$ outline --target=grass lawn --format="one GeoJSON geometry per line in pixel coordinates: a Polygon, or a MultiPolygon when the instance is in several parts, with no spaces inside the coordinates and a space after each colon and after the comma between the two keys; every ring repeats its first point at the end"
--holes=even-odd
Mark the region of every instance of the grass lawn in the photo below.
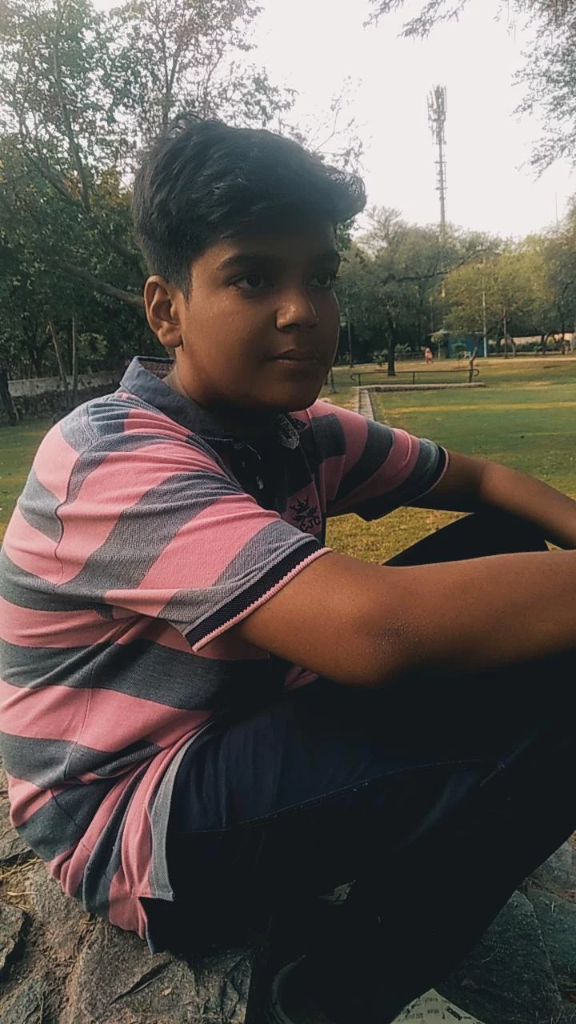
{"type": "Polygon", "coordinates": [[[3,535],[14,506],[26,480],[35,453],[44,435],[51,425],[51,420],[44,419],[26,421],[23,425],[12,427],[0,427],[0,541],[3,535]]]}
{"type": "MultiPolygon", "coordinates": [[[[394,426],[402,427],[417,435],[429,437],[452,449],[498,461],[535,476],[576,498],[576,360],[562,357],[539,359],[520,357],[508,360],[496,359],[476,362],[487,389],[372,394],[375,418],[394,426]]],[[[455,518],[452,514],[403,508],[375,524],[365,524],[354,515],[331,521],[328,541],[338,550],[356,557],[381,562],[416,540],[455,518]]],[[[335,374],[338,388],[347,384],[348,368],[337,368],[335,374]]],[[[410,364],[398,368],[417,368],[420,364],[410,364]]],[[[340,391],[331,398],[338,403],[340,391]]],[[[434,363],[437,371],[443,364],[434,363]]]]}

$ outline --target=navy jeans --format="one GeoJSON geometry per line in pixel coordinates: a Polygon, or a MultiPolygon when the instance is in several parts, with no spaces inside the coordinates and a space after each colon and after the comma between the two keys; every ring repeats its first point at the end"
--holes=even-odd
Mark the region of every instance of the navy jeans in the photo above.
{"type": "MultiPolygon", "coordinates": [[[[500,672],[471,673],[462,678],[416,678],[382,691],[355,690],[324,679],[289,694],[264,695],[247,710],[224,715],[192,745],[178,772],[169,831],[168,857],[176,904],[154,904],[150,918],[155,940],[182,954],[233,943],[266,920],[281,922],[282,935],[289,936],[284,957],[307,952],[311,980],[332,1017],[343,1024],[391,1021],[407,1002],[441,981],[476,943],[518,885],[566,840],[576,827],[572,791],[576,778],[573,738],[576,704],[573,658],[557,658],[500,672]],[[354,882],[347,902],[336,906],[317,899],[339,884],[354,882]]],[[[419,564],[508,552],[546,549],[544,539],[534,530],[508,517],[473,515],[433,535],[393,560],[391,564],[419,564]]]]}

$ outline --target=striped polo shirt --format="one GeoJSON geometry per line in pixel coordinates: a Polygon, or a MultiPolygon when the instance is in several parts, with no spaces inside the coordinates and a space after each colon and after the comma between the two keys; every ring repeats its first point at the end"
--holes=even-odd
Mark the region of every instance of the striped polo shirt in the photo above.
{"type": "Polygon", "coordinates": [[[67,893],[79,899],[84,908],[151,941],[141,898],[173,899],[164,852],[173,780],[186,748],[214,716],[249,703],[257,695],[311,682],[315,675],[238,639],[229,629],[286,585],[299,571],[329,550],[324,544],[326,517],[354,512],[370,521],[420,497],[440,479],[447,457],[440,447],[319,400],[303,412],[273,416],[257,444],[244,442],[226,432],[203,407],[179,395],[162,380],[172,365],[171,360],[134,358],[115,393],[84,403],[45,435],[9,525],[0,558],[0,750],[8,776],[12,823],[67,893]]]}

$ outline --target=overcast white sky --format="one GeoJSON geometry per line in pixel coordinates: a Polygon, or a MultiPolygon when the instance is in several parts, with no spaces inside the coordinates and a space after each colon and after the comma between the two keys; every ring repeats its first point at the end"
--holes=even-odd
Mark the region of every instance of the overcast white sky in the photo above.
{"type": "Polygon", "coordinates": [[[261,0],[264,9],[254,32],[258,49],[250,58],[266,66],[273,80],[296,88],[301,95],[297,111],[312,119],[328,108],[331,95],[340,89],[343,77],[350,76],[355,86],[351,111],[356,116],[365,149],[362,168],[368,189],[370,203],[396,207],[409,222],[430,223],[438,220],[438,198],[435,188],[435,154],[427,118],[427,93],[436,84],[448,87],[447,151],[448,219],[462,226],[516,237],[544,228],[564,214],[567,197],[576,192],[576,178],[564,164],[558,162],[537,181],[527,164],[532,142],[538,135],[538,121],[513,116],[522,93],[513,83],[514,72],[522,63],[521,51],[528,38],[522,29],[513,30],[507,19],[496,20],[498,0],[472,0],[459,21],[440,26],[424,42],[397,38],[406,15],[421,8],[420,0],[408,0],[404,14],[387,17],[376,28],[364,29],[368,0],[261,0]]]}
{"type": "MultiPolygon", "coordinates": [[[[576,173],[559,161],[537,180],[527,162],[539,129],[538,120],[513,115],[522,95],[513,78],[529,36],[505,18],[497,19],[499,0],[470,0],[459,21],[439,26],[427,39],[420,41],[398,38],[404,19],[421,9],[422,0],[407,0],[403,13],[383,18],[377,27],[363,28],[369,9],[369,0],[260,0],[263,10],[254,27],[253,40],[257,47],[245,59],[266,66],[272,82],[292,87],[300,93],[295,118],[309,127],[328,116],[331,97],[340,92],[344,78],[351,78],[349,116],[354,114],[364,146],[362,166],[370,204],[397,208],[406,220],[420,224],[436,223],[439,217],[434,145],[428,124],[427,95],[434,85],[446,85],[448,96],[447,144],[448,220],[462,227],[517,237],[546,228],[564,215],[568,197],[576,193],[576,173]]],[[[109,8],[115,0],[94,0],[98,8],[109,8]]]]}

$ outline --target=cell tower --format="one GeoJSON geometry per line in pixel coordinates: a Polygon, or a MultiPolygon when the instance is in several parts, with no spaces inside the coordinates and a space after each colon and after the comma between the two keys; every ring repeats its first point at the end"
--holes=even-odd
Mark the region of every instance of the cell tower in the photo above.
{"type": "Polygon", "coordinates": [[[443,148],[446,146],[445,127],[447,112],[447,95],[446,88],[441,86],[435,86],[428,95],[428,103],[429,122],[438,150],[438,158],[436,162],[437,170],[437,190],[440,196],[440,223],[441,241],[444,245],[446,234],[446,162],[443,148]]]}

